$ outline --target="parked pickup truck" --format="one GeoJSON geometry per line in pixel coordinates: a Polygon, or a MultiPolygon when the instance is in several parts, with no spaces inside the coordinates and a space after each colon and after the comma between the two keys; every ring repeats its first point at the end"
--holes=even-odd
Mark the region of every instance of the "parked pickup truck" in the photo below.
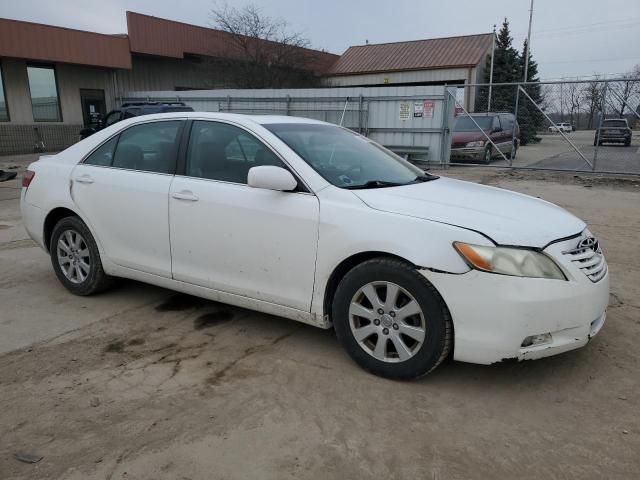
{"type": "Polygon", "coordinates": [[[621,118],[623,119],[604,119],[600,128],[596,130],[594,141],[594,146],[606,143],[622,143],[628,147],[631,143],[632,131],[627,122],[627,119],[621,118]]]}

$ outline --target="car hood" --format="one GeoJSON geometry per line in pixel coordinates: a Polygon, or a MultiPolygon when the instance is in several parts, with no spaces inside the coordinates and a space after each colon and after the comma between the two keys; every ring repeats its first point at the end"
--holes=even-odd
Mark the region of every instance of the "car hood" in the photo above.
{"type": "Polygon", "coordinates": [[[512,245],[542,248],[554,240],[578,234],[586,227],[584,222],[560,207],[540,199],[502,189],[442,177],[437,180],[403,186],[361,190],[352,190],[365,204],[374,209],[449,224],[479,232],[489,237],[496,243],[502,245],[512,245]]]}

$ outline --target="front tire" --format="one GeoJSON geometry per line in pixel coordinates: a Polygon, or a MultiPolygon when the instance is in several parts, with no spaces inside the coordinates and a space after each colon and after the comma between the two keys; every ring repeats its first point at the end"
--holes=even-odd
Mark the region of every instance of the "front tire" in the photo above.
{"type": "Polygon", "coordinates": [[[409,264],[395,259],[377,258],[365,262],[355,267],[345,275],[338,287],[333,301],[332,316],[338,340],[357,364],[371,373],[391,379],[411,379],[426,375],[437,367],[449,354],[453,339],[452,324],[448,310],[435,288],[409,264]]]}
{"type": "Polygon", "coordinates": [[[492,149],[491,145],[489,145],[485,148],[482,159],[482,163],[486,165],[490,164],[492,159],[492,149]]]}
{"type": "Polygon", "coordinates": [[[82,296],[90,295],[101,292],[111,285],[112,279],[104,272],[96,242],[88,228],[78,217],[65,217],[56,224],[52,233],[50,245],[50,251],[53,268],[60,282],[72,293],[82,296]]]}

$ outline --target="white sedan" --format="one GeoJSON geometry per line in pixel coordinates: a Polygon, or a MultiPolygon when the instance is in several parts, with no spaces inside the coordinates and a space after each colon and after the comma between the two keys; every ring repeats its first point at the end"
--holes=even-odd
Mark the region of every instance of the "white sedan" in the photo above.
{"type": "Polygon", "coordinates": [[[356,362],[373,373],[393,378],[414,378],[430,372],[446,358],[483,364],[543,357],[581,347],[603,327],[609,292],[608,269],[600,247],[582,221],[555,205],[525,195],[424,173],[371,140],[335,125],[301,118],[207,113],[178,113],[143,116],[120,122],[59,153],[31,164],[23,180],[21,205],[24,222],[31,237],[50,254],[54,271],[67,290],[82,296],[105,290],[114,277],[124,277],[326,328],[334,327],[340,342],[356,362]]]}

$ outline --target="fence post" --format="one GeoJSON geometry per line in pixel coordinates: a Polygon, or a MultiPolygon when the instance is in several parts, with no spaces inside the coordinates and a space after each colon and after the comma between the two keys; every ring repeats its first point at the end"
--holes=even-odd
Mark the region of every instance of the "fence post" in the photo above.
{"type": "Polygon", "coordinates": [[[361,94],[359,95],[358,108],[358,133],[361,134],[362,132],[362,119],[363,95],[361,94]]]}
{"type": "Polygon", "coordinates": [[[227,112],[230,112],[231,110],[231,96],[227,96],[227,112]]]}
{"type": "MultiPolygon", "coordinates": [[[[517,125],[518,123],[518,119],[519,99],[520,89],[522,88],[521,84],[516,84],[516,95],[514,113],[514,120],[517,125]]],[[[510,168],[513,168],[513,161],[518,151],[512,148],[512,152],[508,159],[510,168]]],[[[512,135],[512,145],[516,142],[516,128],[513,128],[512,135]]]]}
{"type": "Polygon", "coordinates": [[[600,146],[600,135],[601,129],[605,115],[606,109],[606,98],[609,82],[605,81],[602,94],[601,105],[601,109],[599,122],[598,127],[596,133],[595,141],[596,145],[595,146],[593,163],[592,167],[592,171],[595,171],[596,167],[598,154],[600,146]]]}
{"type": "Polygon", "coordinates": [[[289,116],[290,114],[290,107],[291,99],[290,95],[287,94],[286,99],[286,115],[289,116]]]}

